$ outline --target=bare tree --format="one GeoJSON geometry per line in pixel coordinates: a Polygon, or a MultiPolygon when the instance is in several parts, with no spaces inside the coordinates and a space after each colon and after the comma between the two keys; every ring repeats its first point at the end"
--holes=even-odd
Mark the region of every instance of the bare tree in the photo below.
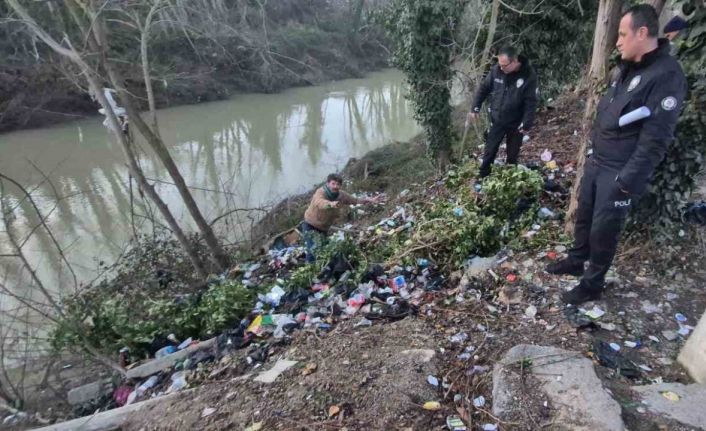
{"type": "Polygon", "coordinates": [[[565,231],[571,234],[574,229],[576,213],[578,206],[578,196],[580,188],[580,183],[584,170],[589,135],[596,107],[600,97],[600,92],[606,81],[608,73],[608,60],[617,40],[618,28],[623,0],[600,0],[595,29],[592,55],[590,67],[585,81],[588,87],[589,95],[585,108],[582,126],[582,137],[577,156],[576,179],[572,187],[570,203],[566,218],[565,231]]]}
{"type": "Polygon", "coordinates": [[[114,87],[125,109],[129,122],[146,141],[162,163],[172,179],[186,207],[196,224],[211,253],[211,259],[217,269],[224,270],[228,264],[228,258],[210,226],[201,213],[179,170],[160,136],[156,119],[154,97],[151,87],[147,49],[152,19],[162,6],[162,0],[155,0],[144,19],[133,25],[141,29],[140,41],[144,76],[152,120],[151,126],[144,121],[137,108],[136,96],[127,89],[125,82],[112,57],[107,20],[108,11],[113,11],[117,17],[111,17],[111,22],[124,22],[117,18],[124,14],[131,18],[139,17],[136,10],[109,10],[107,5],[96,1],[80,2],[69,0],[62,3],[72,18],[84,40],[71,41],[65,33],[60,42],[46,31],[17,0],[7,0],[10,6],[34,34],[54,51],[70,60],[78,68],[88,84],[89,90],[103,108],[109,127],[120,144],[128,163],[129,170],[141,189],[154,203],[189,256],[197,272],[203,277],[208,272],[165,203],[146,179],[137,162],[131,130],[126,133],[122,122],[104,94],[103,87],[114,87]],[[75,47],[86,47],[80,51],[75,47]]]}

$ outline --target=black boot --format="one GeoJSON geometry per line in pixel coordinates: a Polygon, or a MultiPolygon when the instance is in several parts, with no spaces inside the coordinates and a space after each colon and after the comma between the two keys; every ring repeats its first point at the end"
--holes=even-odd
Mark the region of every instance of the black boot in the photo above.
{"type": "Polygon", "coordinates": [[[551,274],[562,275],[568,275],[579,276],[583,275],[584,271],[584,267],[583,263],[578,263],[569,259],[563,259],[556,262],[550,264],[546,266],[546,272],[551,274]]]}
{"type": "Polygon", "coordinates": [[[601,298],[602,288],[596,288],[587,286],[583,281],[571,290],[563,293],[562,296],[562,301],[567,304],[578,305],[590,301],[598,300],[601,298]]]}

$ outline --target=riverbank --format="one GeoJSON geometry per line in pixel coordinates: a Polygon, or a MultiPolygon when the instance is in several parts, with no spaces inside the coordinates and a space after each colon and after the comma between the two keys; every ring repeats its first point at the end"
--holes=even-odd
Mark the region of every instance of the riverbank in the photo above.
{"type": "MultiPolygon", "coordinates": [[[[275,5],[267,5],[263,11],[243,5],[234,6],[226,11],[209,9],[214,5],[204,5],[200,15],[185,29],[162,29],[149,45],[152,82],[157,107],[161,108],[228,99],[242,93],[274,93],[289,88],[314,85],[341,79],[361,77],[367,72],[387,67],[389,54],[383,34],[373,23],[352,31],[346,11],[324,9],[317,11],[317,6],[282,2],[275,5]],[[316,17],[324,13],[329,24],[323,26],[316,17]]],[[[85,84],[75,81],[76,73],[66,61],[21,32],[21,28],[13,23],[5,29],[8,40],[0,44],[0,99],[0,133],[23,129],[36,128],[97,115],[97,104],[79,87],[85,84]]],[[[115,47],[118,65],[128,87],[142,102],[141,110],[147,108],[140,58],[139,44],[115,47]]],[[[168,7],[163,13],[172,13],[168,7]]]]}
{"type": "MultiPolygon", "coordinates": [[[[706,306],[706,296],[700,286],[704,281],[703,230],[685,225],[685,238],[666,247],[645,247],[644,237],[628,237],[619,252],[606,297],[588,307],[596,318],[566,314],[558,295],[577,282],[573,277],[554,278],[541,271],[546,263],[563,255],[569,242],[559,216],[564,210],[573,172],[579,101],[573,100],[559,109],[541,112],[533,139],[523,149],[521,160],[546,180],[552,175],[554,186],[541,192],[537,204],[549,208],[558,217],[540,218],[532,205],[501,239],[499,245],[477,243],[485,236],[474,228],[494,208],[514,209],[471,190],[475,164],[463,164],[442,175],[426,164],[422,143],[394,144],[351,163],[347,170],[351,190],[364,193],[383,192],[389,197],[387,204],[349,219],[350,243],[340,250],[351,258],[353,289],[362,273],[378,261],[385,277],[404,276],[411,296],[389,295],[408,308],[374,310],[378,301],[369,299],[370,310],[335,311],[335,306],[287,328],[282,338],[272,336],[277,324],[255,323],[258,313],[247,316],[246,324],[255,334],[240,349],[228,347],[210,352],[216,360],[194,359],[185,376],[192,391],[149,407],[140,417],[129,418],[122,429],[193,428],[215,430],[253,426],[293,429],[304,424],[309,428],[388,429],[395,427],[430,429],[441,426],[448,414],[459,414],[468,425],[494,424],[510,429],[535,429],[533,424],[550,423],[567,425],[564,407],[527,386],[517,416],[498,416],[491,369],[508,349],[521,343],[560,347],[593,359],[602,386],[610,388],[619,405],[621,418],[630,429],[649,430],[659,425],[681,430],[681,424],[643,409],[630,387],[659,381],[687,383],[691,381],[674,360],[685,337],[670,338],[678,326],[672,315],[679,311],[692,325],[706,306]],[[270,368],[280,359],[294,360],[299,364],[269,384],[249,380],[246,375],[270,368]],[[454,258],[471,254],[466,246],[493,257],[482,270],[454,258]],[[624,345],[616,369],[607,362],[601,342],[624,345]],[[545,149],[551,150],[556,167],[548,167],[538,159],[545,149]],[[433,271],[421,282],[417,277],[425,264],[433,271]],[[421,407],[428,401],[438,401],[440,406],[427,411],[421,407]],[[427,375],[437,376],[435,386],[427,375]]],[[[298,258],[243,257],[227,278],[238,286],[250,279],[250,288],[266,294],[280,278],[290,295],[281,299],[283,308],[272,306],[278,316],[297,311],[288,307],[321,291],[321,286],[314,286],[298,258]]],[[[307,316],[311,306],[324,307],[327,299],[347,290],[346,282],[336,278],[324,291],[332,291],[302,308],[307,316]]],[[[243,341],[235,323],[223,339],[239,347],[243,341]]],[[[291,220],[298,220],[306,198],[290,201],[291,220]]],[[[153,391],[163,391],[173,371],[166,371],[153,391]]],[[[159,279],[153,280],[152,289],[159,289],[159,279]]]]}

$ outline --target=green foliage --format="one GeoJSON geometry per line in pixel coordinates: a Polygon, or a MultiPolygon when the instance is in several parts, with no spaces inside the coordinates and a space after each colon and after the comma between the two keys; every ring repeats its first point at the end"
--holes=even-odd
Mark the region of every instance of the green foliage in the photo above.
{"type": "Polygon", "coordinates": [[[450,82],[452,78],[451,60],[453,31],[463,9],[463,0],[394,0],[386,16],[384,23],[394,47],[393,60],[394,65],[404,72],[410,87],[409,99],[414,103],[415,117],[420,124],[424,128],[429,148],[434,155],[448,155],[453,138],[451,118],[452,110],[450,103],[450,82]]]}
{"type": "Polygon", "coordinates": [[[657,168],[647,192],[631,215],[630,227],[636,229],[647,227],[658,237],[670,237],[679,226],[682,211],[692,192],[696,187],[699,174],[703,172],[706,149],[706,6],[699,6],[695,14],[689,21],[689,27],[683,36],[677,56],[685,71],[689,86],[689,99],[677,125],[676,139],[669,147],[664,160],[657,168]]]}
{"type": "Polygon", "coordinates": [[[506,2],[518,10],[535,12],[531,14],[519,14],[502,6],[498,21],[498,33],[495,39],[507,44],[514,44],[530,61],[537,71],[542,98],[554,97],[563,90],[565,85],[576,82],[580,77],[587,60],[590,56],[596,16],[599,1],[580,2],[582,7],[577,7],[576,3],[562,0],[536,0],[520,1],[515,0],[506,2]]]}
{"type": "Polygon", "coordinates": [[[65,303],[66,317],[62,319],[53,332],[52,341],[55,348],[60,349],[66,347],[86,345],[108,352],[114,352],[124,346],[129,347],[133,353],[138,354],[146,349],[155,338],[173,333],[179,338],[196,337],[209,337],[234,325],[250,311],[256,297],[257,290],[246,288],[236,281],[227,280],[210,286],[201,296],[195,295],[179,301],[172,298],[152,300],[146,294],[138,300],[133,296],[129,299],[124,295],[112,295],[101,292],[79,296],[65,303]]]}
{"type": "Polygon", "coordinates": [[[508,167],[506,166],[499,169],[484,182],[483,186],[485,197],[485,210],[489,213],[497,215],[498,217],[509,218],[517,207],[517,202],[521,199],[528,199],[537,198],[542,191],[544,183],[542,177],[535,172],[521,167],[508,167]]]}
{"type": "Polygon", "coordinates": [[[453,266],[461,265],[469,256],[494,254],[502,245],[510,241],[534,222],[536,211],[536,205],[531,206],[524,214],[517,214],[518,205],[521,200],[536,201],[541,193],[543,182],[539,174],[521,167],[507,166],[496,168],[483,184],[483,193],[480,199],[475,195],[470,180],[471,173],[477,172],[477,164],[469,163],[450,171],[445,180],[447,186],[454,196],[454,199],[441,199],[433,203],[420,218],[420,223],[414,234],[415,239],[423,243],[434,243],[433,256],[435,260],[453,266]]]}

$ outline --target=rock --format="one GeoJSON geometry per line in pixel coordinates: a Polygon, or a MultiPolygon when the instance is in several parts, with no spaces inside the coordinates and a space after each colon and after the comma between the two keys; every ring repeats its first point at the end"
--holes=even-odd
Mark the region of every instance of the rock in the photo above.
{"type": "Polygon", "coordinates": [[[706,386],[697,384],[685,385],[677,383],[664,383],[652,385],[632,387],[633,391],[637,392],[643,400],[643,404],[652,412],[662,415],[686,425],[700,428],[706,425],[706,392],[706,386]],[[665,391],[674,393],[679,396],[679,401],[672,401],[662,395],[665,391]]]}
{"type": "Polygon", "coordinates": [[[620,406],[603,388],[594,370],[592,362],[578,353],[550,347],[527,345],[518,345],[509,350],[501,361],[495,365],[493,373],[493,414],[502,419],[508,419],[525,407],[515,402],[515,395],[523,391],[516,363],[529,359],[531,363],[530,373],[539,382],[542,394],[534,393],[531,397],[548,399],[557,410],[554,414],[553,425],[556,429],[619,431],[624,430],[620,406]]]}
{"type": "Polygon", "coordinates": [[[283,372],[297,364],[297,361],[285,360],[278,360],[275,364],[270,370],[261,373],[253,380],[255,381],[265,383],[273,383],[283,372]]]}
{"type": "Polygon", "coordinates": [[[678,361],[688,372],[691,377],[696,381],[702,384],[706,384],[706,350],[706,312],[702,316],[693,333],[687,340],[678,357],[678,361]]]}

